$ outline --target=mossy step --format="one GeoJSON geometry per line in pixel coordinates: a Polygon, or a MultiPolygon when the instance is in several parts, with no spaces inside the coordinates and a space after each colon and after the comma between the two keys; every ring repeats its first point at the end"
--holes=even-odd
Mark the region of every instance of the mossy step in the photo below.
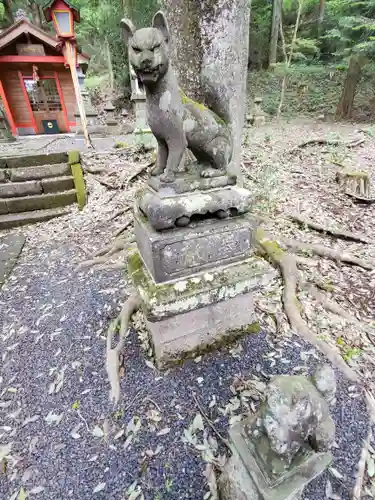
{"type": "Polygon", "coordinates": [[[39,195],[14,198],[0,199],[0,214],[26,212],[36,210],[44,210],[53,208],[62,207],[75,203],[77,201],[75,188],[64,192],[52,193],[43,194],[39,195]]]}
{"type": "Polygon", "coordinates": [[[20,155],[16,156],[4,157],[0,159],[0,168],[7,168],[11,169],[16,168],[21,168],[48,165],[46,164],[51,164],[68,163],[68,154],[64,152],[58,153],[42,154],[20,155]]]}
{"type": "Polygon", "coordinates": [[[40,182],[36,181],[26,181],[24,182],[7,182],[0,185],[0,198],[8,198],[21,197],[33,195],[42,194],[42,187],[40,182]]]}
{"type": "Polygon", "coordinates": [[[61,177],[42,179],[41,183],[44,193],[52,193],[61,192],[74,189],[74,181],[73,176],[69,175],[67,176],[61,176],[61,177]]]}
{"type": "Polygon", "coordinates": [[[12,182],[34,180],[38,180],[46,178],[50,178],[62,176],[66,176],[71,174],[71,170],[69,164],[65,163],[58,164],[46,164],[42,166],[19,168],[17,168],[10,170],[10,179],[12,182]]]}
{"type": "Polygon", "coordinates": [[[50,209],[33,211],[10,214],[0,215],[0,229],[7,229],[11,228],[35,223],[49,220],[53,218],[62,216],[68,214],[70,210],[58,208],[53,208],[55,209],[50,209]]]}

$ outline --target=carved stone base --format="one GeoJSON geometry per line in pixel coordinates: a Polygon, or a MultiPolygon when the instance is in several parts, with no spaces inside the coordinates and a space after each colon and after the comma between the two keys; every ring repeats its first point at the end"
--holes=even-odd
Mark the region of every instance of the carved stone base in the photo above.
{"type": "Polygon", "coordinates": [[[328,467],[333,459],[331,453],[319,453],[309,450],[291,464],[290,469],[281,474],[276,481],[270,471],[280,464],[274,464],[271,457],[266,459],[268,450],[262,448],[260,452],[265,460],[260,461],[256,451],[256,441],[249,437],[245,429],[252,426],[252,421],[258,417],[255,415],[243,421],[229,431],[233,454],[226,465],[218,483],[221,499],[226,500],[299,500],[305,486],[328,467]]]}
{"type": "MultiPolygon", "coordinates": [[[[152,227],[157,230],[169,229],[178,226],[184,226],[188,224],[192,218],[212,217],[213,218],[224,218],[246,213],[250,210],[252,199],[251,193],[246,189],[235,186],[228,186],[222,188],[206,190],[207,191],[194,191],[176,195],[173,191],[168,192],[167,188],[163,188],[159,191],[148,188],[137,194],[137,206],[141,212],[145,215],[152,227]]],[[[222,179],[219,177],[211,180],[212,181],[222,179]]]]}
{"type": "Polygon", "coordinates": [[[210,220],[199,222],[183,228],[176,228],[166,231],[156,231],[151,225],[146,218],[136,211],[134,216],[136,241],[143,260],[149,272],[156,283],[170,281],[241,260],[252,255],[254,251],[252,234],[254,229],[254,222],[241,216],[226,220],[210,220]]]}
{"type": "Polygon", "coordinates": [[[142,299],[146,322],[149,329],[158,367],[163,368],[198,351],[222,342],[227,338],[232,339],[239,336],[254,332],[253,302],[253,291],[266,285],[276,276],[274,269],[265,261],[257,257],[252,257],[237,264],[218,268],[210,272],[203,272],[172,283],[155,284],[136,249],[128,255],[129,274],[142,299]]]}
{"type": "Polygon", "coordinates": [[[186,193],[191,191],[200,190],[204,191],[228,186],[232,186],[236,184],[236,176],[221,175],[209,178],[200,177],[200,171],[203,170],[203,166],[195,165],[189,168],[189,174],[183,173],[177,174],[176,179],[172,182],[166,183],[160,180],[160,176],[151,177],[148,181],[148,183],[154,190],[159,192],[160,196],[170,196],[176,194],[186,193]]]}

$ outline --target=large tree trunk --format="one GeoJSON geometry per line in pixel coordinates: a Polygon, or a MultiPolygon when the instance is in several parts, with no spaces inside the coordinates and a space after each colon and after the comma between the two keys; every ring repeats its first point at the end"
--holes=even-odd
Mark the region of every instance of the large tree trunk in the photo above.
{"type": "Polygon", "coordinates": [[[250,11],[250,0],[208,0],[204,2],[197,0],[164,0],[164,7],[170,26],[172,36],[171,47],[172,59],[178,75],[180,84],[189,96],[204,103],[212,109],[231,126],[233,145],[233,156],[230,170],[237,175],[239,184],[243,184],[240,166],[242,133],[246,106],[246,92],[250,11]]]}
{"type": "Polygon", "coordinates": [[[282,0],[273,0],[272,19],[271,33],[270,37],[269,58],[269,66],[274,66],[277,61],[277,52],[279,33],[280,21],[281,17],[282,5],[282,0]]]}
{"type": "Polygon", "coordinates": [[[41,28],[42,26],[42,19],[41,14],[40,7],[34,0],[30,1],[30,7],[34,24],[41,28]]]}
{"type": "Polygon", "coordinates": [[[320,0],[319,3],[318,23],[319,27],[321,26],[324,20],[325,6],[325,0],[320,0]]]}
{"type": "Polygon", "coordinates": [[[356,89],[361,77],[361,70],[364,64],[364,59],[355,55],[350,58],[349,66],[346,77],[341,97],[336,109],[335,117],[339,120],[342,119],[346,119],[350,118],[352,111],[356,89]]]}
{"type": "Polygon", "coordinates": [[[9,25],[13,24],[14,22],[14,18],[11,7],[11,0],[3,0],[4,9],[6,18],[9,25]]]}

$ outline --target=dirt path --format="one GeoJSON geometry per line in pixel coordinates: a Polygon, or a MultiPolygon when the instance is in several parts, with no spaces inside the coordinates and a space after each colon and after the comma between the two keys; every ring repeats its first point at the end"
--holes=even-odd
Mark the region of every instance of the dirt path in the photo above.
{"type": "MultiPolygon", "coordinates": [[[[125,348],[125,371],[122,378],[120,407],[114,410],[108,406],[108,392],[104,364],[104,337],[110,319],[115,317],[129,285],[121,272],[88,271],[76,272],[76,265],[111,240],[114,233],[132,216],[128,213],[111,220],[118,210],[132,203],[135,190],[143,184],[142,176],[126,190],[106,189],[98,180],[99,176],[117,187],[140,165],[150,159],[130,151],[109,157],[91,154],[84,159],[87,167],[105,172],[87,176],[90,203],[82,212],[24,229],[27,241],[19,262],[0,294],[2,358],[0,377],[0,447],[11,444],[0,478],[0,498],[16,500],[21,487],[33,497],[43,500],[60,498],[128,500],[134,490],[141,489],[145,499],[201,499],[208,490],[203,473],[208,458],[224,452],[209,435],[208,429],[185,433],[198,413],[191,394],[195,394],[222,434],[244,413],[254,410],[262,396],[258,384],[274,373],[303,373],[312,369],[318,356],[310,347],[293,336],[281,312],[281,328],[275,336],[276,326],[271,316],[258,311],[265,333],[249,337],[235,346],[187,363],[165,374],[160,374],[153,369],[142,324],[138,318],[125,348]],[[241,394],[248,385],[238,384],[239,379],[249,381],[253,393],[241,394]],[[194,446],[207,442],[206,456],[194,446]]],[[[333,126],[298,122],[277,127],[269,125],[252,131],[246,150],[247,182],[256,199],[255,211],[269,216],[268,229],[307,241],[321,241],[375,259],[375,247],[337,241],[299,228],[284,217],[290,210],[306,213],[316,220],[366,232],[369,237],[375,236],[374,207],[357,207],[337,191],[330,156],[340,154],[340,160],[371,170],[375,157],[374,140],[368,136],[364,145],[352,151],[317,146],[289,156],[283,154],[300,142],[317,136],[337,134],[344,140],[358,136],[354,126],[333,126]]],[[[338,428],[334,467],[341,479],[327,472],[305,494],[306,499],[323,500],[328,483],[342,499],[350,499],[362,442],[367,430],[367,417],[362,397],[340,378],[338,402],[334,414],[338,428]]],[[[334,315],[328,314],[305,293],[300,295],[305,318],[311,327],[333,344],[342,338],[343,353],[351,364],[359,369],[369,385],[373,384],[374,345],[363,332],[334,315]]],[[[359,269],[318,259],[317,263],[300,271],[308,278],[318,273],[329,283],[332,297],[363,319],[375,320],[375,308],[373,292],[374,276],[359,269]]],[[[280,312],[281,281],[277,281],[255,299],[263,311],[280,312]]]]}

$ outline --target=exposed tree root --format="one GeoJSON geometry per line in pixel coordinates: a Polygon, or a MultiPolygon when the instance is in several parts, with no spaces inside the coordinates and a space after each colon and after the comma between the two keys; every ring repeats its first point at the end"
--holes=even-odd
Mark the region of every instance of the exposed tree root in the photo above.
{"type": "Polygon", "coordinates": [[[131,210],[131,206],[128,206],[124,208],[119,210],[112,216],[110,218],[108,221],[109,222],[113,221],[115,219],[120,216],[125,214],[126,213],[131,210]]]}
{"type": "Polygon", "coordinates": [[[360,500],[362,497],[362,490],[365,471],[368,455],[368,448],[370,444],[372,436],[371,430],[369,430],[366,440],[364,440],[359,463],[358,464],[356,478],[355,486],[353,490],[353,500],[360,500]]]}
{"type": "Polygon", "coordinates": [[[310,284],[305,284],[301,286],[316,300],[328,311],[332,313],[342,317],[346,320],[356,324],[358,323],[358,320],[344,309],[338,304],[332,300],[331,300],[323,293],[316,289],[316,287],[310,284]]]}
{"type": "Polygon", "coordinates": [[[301,265],[309,268],[312,267],[317,267],[318,265],[318,261],[311,258],[304,257],[302,256],[296,255],[295,258],[297,265],[301,265]]]}
{"type": "Polygon", "coordinates": [[[126,179],[124,183],[124,186],[129,186],[130,183],[135,181],[142,173],[148,171],[146,170],[154,164],[154,162],[151,163],[145,164],[143,165],[126,179]]]}
{"type": "Polygon", "coordinates": [[[353,255],[343,251],[330,248],[326,247],[322,245],[304,243],[293,240],[281,238],[277,238],[281,245],[285,246],[289,248],[293,251],[301,251],[310,252],[319,256],[339,262],[356,265],[363,268],[367,270],[371,270],[375,269],[375,262],[367,261],[359,258],[353,255]]]}
{"type": "Polygon", "coordinates": [[[303,142],[298,145],[290,150],[291,153],[299,149],[306,148],[304,147],[315,145],[320,145],[341,146],[345,146],[349,148],[354,148],[364,143],[365,139],[364,138],[349,142],[342,141],[338,140],[331,140],[323,138],[315,138],[317,139],[312,139],[303,142]]]}
{"type": "Polygon", "coordinates": [[[127,269],[127,265],[126,262],[115,262],[111,263],[107,263],[102,265],[96,266],[96,269],[99,270],[123,270],[127,269]]]}
{"type": "Polygon", "coordinates": [[[116,190],[120,189],[120,186],[117,186],[108,182],[101,178],[97,176],[94,176],[94,179],[99,183],[104,186],[108,189],[112,190],[116,190]]]}
{"type": "Polygon", "coordinates": [[[133,219],[131,219],[128,221],[122,226],[114,233],[114,236],[117,237],[126,230],[127,230],[129,226],[133,224],[133,219]]]}
{"type": "MultiPolygon", "coordinates": [[[[76,269],[77,271],[99,265],[104,264],[108,264],[115,256],[119,258],[122,254],[125,258],[125,250],[130,241],[124,237],[115,239],[115,240],[112,244],[105,247],[94,254],[93,258],[87,260],[82,262],[78,265],[76,269]]],[[[109,269],[114,265],[110,264],[105,268],[109,269]]]]}
{"type": "Polygon", "coordinates": [[[321,225],[306,217],[304,217],[298,214],[289,214],[288,218],[302,226],[308,227],[322,233],[325,233],[338,238],[350,241],[354,241],[368,244],[372,242],[366,235],[358,233],[354,233],[330,227],[321,226],[321,225]]]}
{"type": "Polygon", "coordinates": [[[125,247],[126,239],[123,237],[119,238],[117,238],[114,242],[107,246],[101,249],[94,254],[94,257],[96,257],[104,255],[112,255],[118,251],[122,251],[125,247]]]}
{"type": "Polygon", "coordinates": [[[141,301],[140,297],[136,291],[132,290],[131,294],[124,304],[119,315],[111,324],[107,332],[106,349],[106,368],[110,385],[110,391],[109,398],[114,404],[118,403],[120,396],[120,377],[119,373],[120,367],[120,356],[125,344],[126,333],[127,333],[131,316],[141,305],[141,301]],[[116,346],[112,348],[113,337],[117,328],[119,328],[118,341],[116,346]]]}
{"type": "Polygon", "coordinates": [[[256,236],[257,242],[261,249],[280,269],[284,282],[283,295],[282,299],[285,313],[292,328],[297,334],[320,350],[331,362],[331,363],[342,371],[348,379],[354,382],[358,382],[358,376],[345,362],[338,351],[333,346],[329,346],[326,342],[317,338],[315,334],[311,332],[306,322],[303,320],[299,311],[296,293],[299,278],[296,262],[294,256],[283,251],[275,241],[267,237],[263,231],[258,231],[256,236]]]}
{"type": "Polygon", "coordinates": [[[202,416],[206,421],[216,435],[228,449],[232,454],[232,449],[228,440],[224,438],[216,428],[212,422],[204,411],[195,393],[192,393],[192,396],[196,404],[198,409],[202,416]]]}
{"type": "Polygon", "coordinates": [[[375,198],[370,198],[358,195],[354,193],[347,191],[345,191],[345,194],[350,197],[353,198],[354,202],[359,203],[366,204],[370,204],[368,205],[375,203],[375,198]]]}

